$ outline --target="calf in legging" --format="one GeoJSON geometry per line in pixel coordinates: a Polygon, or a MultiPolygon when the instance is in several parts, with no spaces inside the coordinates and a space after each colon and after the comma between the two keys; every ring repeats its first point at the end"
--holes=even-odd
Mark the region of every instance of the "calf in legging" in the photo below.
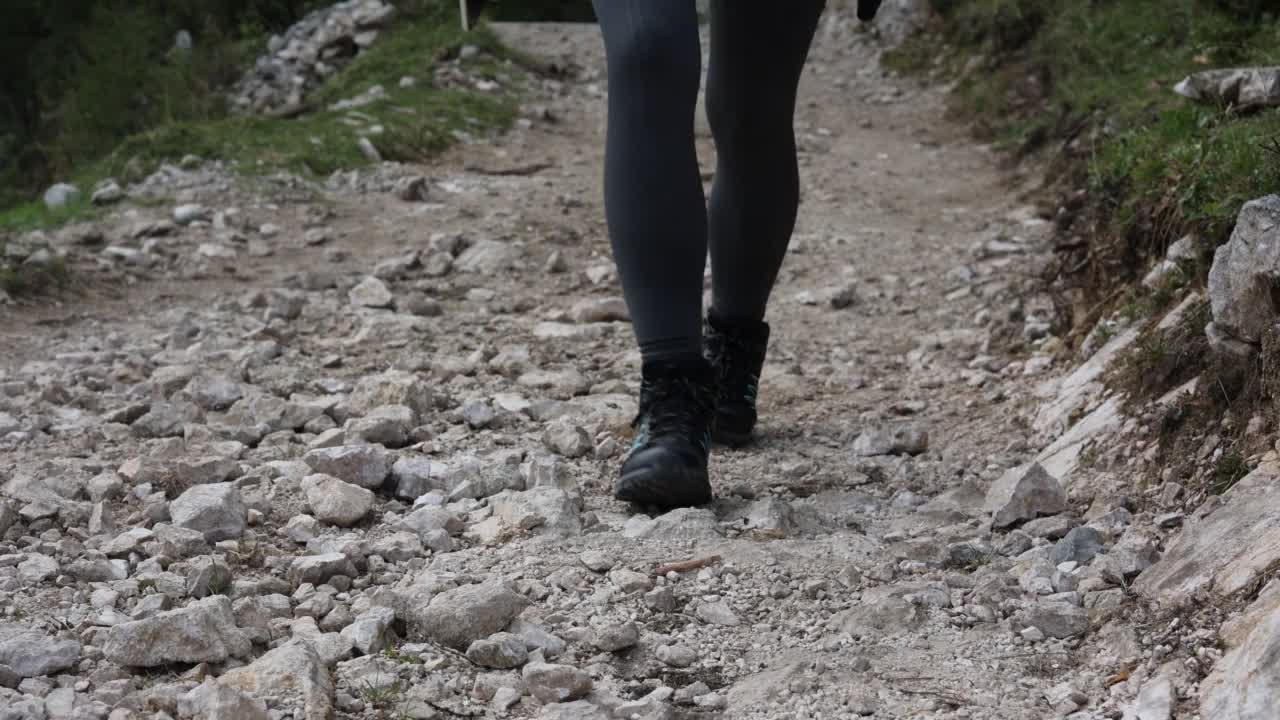
{"type": "MultiPolygon", "coordinates": [[[[594,6],[603,34],[608,66],[608,120],[604,199],[611,245],[643,361],[636,438],[614,489],[617,498],[644,506],[666,508],[706,504],[713,497],[707,469],[712,441],[737,448],[750,442],[757,419],[757,394],[770,332],[764,315],[796,222],[800,181],[793,125],[797,87],[824,4],[823,0],[780,2],[712,1],[706,109],[716,149],[716,169],[709,199],[704,196],[695,145],[694,120],[701,73],[699,21],[694,0],[595,0],[594,6]],[[703,313],[703,279],[708,253],[711,261],[711,304],[703,313]]],[[[865,2],[859,16],[869,20],[877,2],[865,2]]]]}

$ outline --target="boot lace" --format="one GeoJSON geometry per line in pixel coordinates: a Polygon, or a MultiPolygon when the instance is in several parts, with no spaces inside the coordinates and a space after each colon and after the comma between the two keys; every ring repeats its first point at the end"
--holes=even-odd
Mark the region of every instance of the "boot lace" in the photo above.
{"type": "Polygon", "coordinates": [[[721,400],[734,400],[726,395],[734,388],[742,388],[743,392],[742,400],[753,408],[757,405],[759,386],[759,375],[751,370],[746,360],[755,350],[742,338],[730,333],[716,332],[709,336],[708,347],[709,360],[719,370],[720,394],[721,400]]]}
{"type": "Polygon", "coordinates": [[[641,391],[643,403],[639,413],[631,425],[637,429],[633,450],[646,446],[655,438],[670,435],[687,438],[700,444],[705,450],[710,444],[709,419],[714,411],[714,405],[708,401],[709,393],[687,378],[671,378],[655,381],[644,381],[641,391]]]}

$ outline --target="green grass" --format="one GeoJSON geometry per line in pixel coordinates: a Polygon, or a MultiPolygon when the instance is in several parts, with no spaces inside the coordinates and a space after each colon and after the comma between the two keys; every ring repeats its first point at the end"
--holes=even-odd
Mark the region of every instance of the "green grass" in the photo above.
{"type": "Polygon", "coordinates": [[[1280,117],[1274,110],[1243,119],[1224,108],[1199,106],[1172,93],[1172,87],[1186,75],[1213,67],[1280,63],[1280,23],[1250,21],[1225,13],[1205,0],[1132,0],[1122,3],[1063,3],[1050,0],[958,0],[955,15],[957,41],[995,53],[997,72],[975,74],[964,87],[977,114],[1011,110],[1010,92],[1028,71],[1040,78],[1045,89],[1043,100],[1026,116],[993,120],[1003,128],[1031,123],[1072,125],[1094,114],[1117,134],[1103,136],[1092,170],[1100,181],[1131,180],[1135,202],[1146,201],[1171,183],[1193,182],[1178,199],[1187,207],[1189,220],[1221,217],[1226,206],[1238,206],[1243,196],[1280,188],[1280,166],[1259,149],[1261,143],[1280,133],[1280,117]]]}
{"type": "Polygon", "coordinates": [[[401,682],[397,681],[389,685],[383,686],[375,685],[368,681],[362,691],[363,698],[376,708],[383,709],[401,701],[405,689],[401,682]]]}
{"type": "Polygon", "coordinates": [[[433,66],[440,60],[453,57],[464,43],[474,45],[484,51],[479,57],[491,56],[504,57],[507,52],[484,25],[469,33],[462,32],[456,14],[456,3],[436,3],[417,11],[411,20],[399,20],[393,25],[393,29],[317,90],[309,99],[321,105],[327,105],[363,92],[376,83],[393,92],[401,77],[411,76],[428,83],[433,66]]]}
{"type": "Polygon", "coordinates": [[[389,685],[379,686],[367,680],[361,691],[362,699],[377,712],[380,720],[408,720],[408,714],[405,710],[406,700],[406,688],[401,681],[397,680],[389,685]]]}
{"type": "MultiPolygon", "coordinates": [[[[1088,189],[1088,201],[1071,233],[1087,232],[1090,246],[1082,276],[1092,299],[1124,297],[1116,290],[1140,277],[1171,241],[1190,231],[1203,237],[1203,255],[1225,241],[1243,202],[1280,190],[1280,109],[1243,114],[1232,108],[1194,103],[1171,90],[1185,76],[1205,69],[1280,63],[1280,23],[1260,0],[1127,0],[1123,2],[1062,2],[1058,0],[932,0],[941,17],[934,34],[921,35],[889,55],[885,61],[898,71],[955,78],[951,110],[997,147],[1022,155],[1050,148],[1049,176],[1063,192],[1088,189]],[[1071,140],[1070,152],[1058,152],[1071,140]]],[[[1202,285],[1208,266],[1202,262],[1186,284],[1202,285]]]]}
{"type": "Polygon", "coordinates": [[[1034,154],[1045,171],[1046,204],[1066,210],[1058,219],[1063,239],[1082,240],[1063,252],[1051,274],[1052,289],[1073,295],[1071,337],[1083,338],[1101,317],[1143,324],[1144,334],[1111,370],[1106,381],[1136,409],[1197,377],[1197,392],[1164,410],[1159,424],[1159,463],[1187,482],[1194,478],[1213,492],[1224,492],[1248,472],[1247,459],[1269,447],[1242,432],[1254,415],[1275,418],[1274,367],[1280,366],[1278,343],[1262,364],[1217,357],[1203,334],[1211,312],[1207,300],[1188,311],[1178,326],[1159,332],[1154,323],[1190,289],[1205,287],[1214,249],[1227,240],[1243,203],[1280,190],[1280,109],[1243,112],[1233,107],[1193,102],[1172,91],[1189,74],[1216,68],[1280,64],[1280,18],[1265,0],[931,0],[941,16],[933,31],[913,39],[884,59],[896,71],[955,81],[950,106],[953,116],[970,123],[981,138],[1019,158],[1034,154]],[[1162,288],[1146,289],[1139,282],[1172,242],[1191,232],[1197,238],[1194,258],[1162,288]],[[1205,467],[1197,454],[1208,432],[1223,434],[1223,456],[1205,467]]]}
{"type": "Polygon", "coordinates": [[[79,199],[57,210],[51,210],[46,207],[42,199],[31,200],[0,211],[0,231],[21,231],[60,226],[67,223],[89,218],[96,211],[89,201],[89,188],[78,184],[82,192],[79,199]]]}
{"type": "Polygon", "coordinates": [[[411,665],[418,665],[422,664],[421,658],[401,652],[398,648],[388,647],[383,650],[382,655],[389,660],[402,664],[411,665]]]}
{"type": "Polygon", "coordinates": [[[1241,206],[1250,199],[1280,190],[1280,154],[1267,149],[1272,140],[1280,136],[1280,112],[1271,109],[1241,118],[1216,109],[1187,105],[1163,112],[1155,121],[1123,131],[1099,151],[1091,168],[1090,185],[1115,197],[1115,222],[1123,227],[1136,221],[1145,208],[1169,207],[1183,223],[1193,225],[1209,236],[1220,237],[1232,226],[1241,206]]]}
{"type": "MultiPolygon", "coordinates": [[[[336,170],[369,164],[357,146],[360,135],[343,120],[352,116],[350,112],[323,110],[290,120],[253,116],[235,117],[209,123],[170,125],[128,140],[105,162],[101,170],[113,175],[123,174],[130,163],[153,167],[164,160],[174,160],[187,153],[230,161],[242,172],[257,173],[284,168],[313,176],[324,176],[336,170]]],[[[422,160],[452,143],[454,130],[477,132],[506,125],[515,114],[510,102],[461,91],[417,87],[392,92],[389,98],[357,109],[356,113],[374,119],[366,125],[381,124],[385,129],[384,134],[368,136],[387,160],[422,160]]]]}
{"type": "Polygon", "coordinates": [[[1117,309],[1116,317],[1123,326],[1132,323],[1159,319],[1162,313],[1170,308],[1179,298],[1187,283],[1187,277],[1184,270],[1180,268],[1172,273],[1166,281],[1153,288],[1149,288],[1144,285],[1136,286],[1129,291],[1125,300],[1117,309]]]}
{"type": "Polygon", "coordinates": [[[898,73],[910,75],[921,74],[932,70],[938,65],[949,65],[954,56],[950,54],[951,49],[947,48],[940,52],[935,37],[925,35],[919,35],[909,38],[899,46],[888,50],[882,55],[881,62],[884,66],[898,73]]]}
{"type": "Polygon", "coordinates": [[[0,231],[18,231],[55,226],[93,214],[87,198],[93,184],[106,176],[128,181],[140,179],[164,162],[174,162],[189,154],[228,161],[241,173],[260,174],[283,169],[314,177],[369,164],[357,146],[360,134],[349,122],[358,115],[363,126],[381,125],[385,132],[368,136],[385,160],[422,161],[450,145],[460,131],[473,135],[508,127],[515,117],[517,108],[509,87],[521,79],[524,59],[503,49],[493,34],[483,26],[466,34],[460,30],[455,3],[421,0],[418,4],[402,3],[401,16],[377,43],[306,98],[312,111],[293,119],[258,116],[229,116],[207,121],[170,123],[126,139],[113,152],[73,174],[85,197],[80,202],[59,212],[48,211],[38,199],[0,212],[0,231]],[[443,60],[454,58],[465,43],[479,47],[483,51],[467,62],[469,74],[496,80],[507,90],[499,94],[432,87],[433,68],[443,60]],[[327,110],[332,103],[362,94],[375,85],[382,85],[389,97],[350,111],[327,110]],[[401,77],[413,76],[418,84],[409,88],[399,87],[401,77]]]}
{"type": "Polygon", "coordinates": [[[1225,493],[1240,480],[1244,478],[1251,470],[1245,457],[1235,450],[1228,450],[1221,455],[1215,463],[1210,486],[1212,492],[1219,495],[1225,493]]]}

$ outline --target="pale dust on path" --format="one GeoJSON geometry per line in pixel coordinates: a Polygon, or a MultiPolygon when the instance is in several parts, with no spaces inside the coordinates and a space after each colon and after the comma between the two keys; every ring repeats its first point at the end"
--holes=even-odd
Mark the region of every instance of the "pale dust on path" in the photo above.
{"type": "MultiPolygon", "coordinates": [[[[521,540],[481,553],[458,553],[454,565],[474,571],[571,565],[582,548],[600,548],[637,567],[717,553],[732,573],[693,577],[731,599],[744,620],[737,628],[674,623],[654,628],[695,647],[709,665],[697,673],[668,672],[663,679],[675,686],[700,678],[729,698],[728,717],[835,717],[1048,718],[1043,690],[1068,677],[1071,642],[1030,649],[997,624],[974,623],[952,606],[982,575],[939,571],[932,563],[949,542],[980,536],[982,492],[993,477],[1031,454],[1024,420],[1031,401],[1027,381],[987,370],[1004,366],[1000,344],[987,342],[1011,309],[1017,263],[975,262],[973,246],[1003,231],[1035,238],[1042,230],[997,171],[994,156],[944,119],[942,94],[887,77],[876,65],[876,49],[834,13],[821,28],[803,81],[797,118],[803,198],[795,241],[781,273],[770,315],[774,333],[762,394],[761,442],[750,450],[715,454],[716,518],[731,525],[727,536],[693,528],[688,536],[623,538],[630,513],[608,496],[619,458],[582,462],[579,478],[601,529],[576,541],[521,540]],[[931,448],[922,456],[858,459],[851,443],[865,429],[905,423],[928,430],[931,448]],[[787,538],[731,530],[750,498],[772,495],[796,508],[787,538]],[[853,288],[852,307],[833,309],[829,294],[853,288]]],[[[458,146],[422,171],[435,181],[427,205],[409,205],[387,194],[328,194],[336,246],[351,258],[335,265],[314,248],[249,261],[231,278],[138,285],[113,302],[54,310],[56,332],[22,317],[8,320],[3,368],[70,350],[84,337],[150,337],[213,308],[234,314],[236,299],[252,290],[278,287],[302,271],[337,273],[349,284],[384,259],[422,246],[436,232],[519,244],[523,260],[514,273],[428,282],[443,304],[419,346],[355,346],[341,341],[359,325],[356,316],[311,317],[287,343],[302,373],[318,371],[318,357],[340,352],[344,366],[325,372],[351,380],[420,355],[422,368],[439,368],[438,360],[527,343],[535,363],[549,369],[575,369],[594,381],[634,389],[638,366],[629,331],[621,323],[599,334],[549,341],[532,334],[535,323],[560,317],[582,298],[619,296],[614,282],[591,283],[584,271],[610,264],[601,197],[605,77],[598,33],[594,26],[500,26],[508,43],[571,67],[564,80],[543,79],[532,100],[556,118],[487,142],[458,146]],[[465,169],[515,167],[546,161],[552,167],[526,176],[498,177],[465,169]],[[569,271],[549,274],[543,263],[558,250],[569,271]]],[[[709,173],[715,151],[700,121],[700,155],[709,173]]],[[[536,444],[536,430],[499,444],[536,444]]],[[[460,444],[492,445],[491,437],[451,438],[460,444]]],[[[467,395],[466,379],[454,376],[448,387],[467,395]]]]}

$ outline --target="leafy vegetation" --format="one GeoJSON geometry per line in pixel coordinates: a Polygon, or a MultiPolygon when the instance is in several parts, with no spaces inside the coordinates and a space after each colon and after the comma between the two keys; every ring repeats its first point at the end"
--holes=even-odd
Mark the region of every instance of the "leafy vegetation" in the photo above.
{"type": "MultiPolygon", "coordinates": [[[[55,167],[65,166],[86,197],[59,212],[48,211],[38,197],[19,203],[0,213],[0,230],[15,230],[54,225],[89,213],[88,189],[105,176],[135,181],[164,161],[176,161],[188,154],[231,161],[239,171],[253,173],[284,169],[320,177],[342,168],[357,167],[368,163],[358,146],[359,137],[350,124],[350,112],[325,109],[334,102],[358,95],[379,84],[387,91],[386,97],[357,109],[365,127],[381,126],[382,132],[369,137],[384,159],[421,160],[449,145],[459,132],[479,132],[508,125],[515,116],[515,102],[507,97],[475,90],[436,88],[429,81],[435,63],[456,57],[464,43],[483,49],[470,64],[471,73],[508,85],[520,76],[519,64],[501,62],[512,57],[485,27],[463,34],[458,21],[456,4],[445,0],[420,0],[399,3],[400,17],[387,34],[308,98],[312,111],[295,118],[229,115],[221,101],[225,88],[215,83],[177,112],[164,113],[154,125],[132,134],[123,134],[130,126],[106,126],[60,138],[61,145],[77,148],[77,154],[55,162],[55,167]],[[400,87],[400,79],[409,76],[420,81],[410,87],[400,87]]],[[[105,113],[115,116],[128,114],[122,106],[105,113]]]]}
{"type": "Polygon", "coordinates": [[[1214,464],[1211,489],[1214,494],[1223,494],[1251,471],[1246,459],[1235,450],[1230,450],[1223,453],[1214,464]]]}
{"type": "Polygon", "coordinates": [[[1280,25],[1269,4],[1260,0],[1149,0],[1062,2],[1055,0],[935,0],[947,49],[937,52],[937,37],[921,37],[889,56],[890,64],[904,71],[929,72],[958,79],[952,110],[972,122],[982,135],[1020,156],[1054,147],[1048,178],[1056,194],[1080,193],[1088,202],[1066,204],[1071,211],[1058,221],[1061,229],[1089,236],[1064,264],[1077,272],[1070,280],[1097,301],[1117,298],[1116,288],[1132,283],[1172,241],[1193,230],[1203,240],[1203,256],[1227,238],[1241,204],[1252,198],[1280,190],[1280,155],[1267,149],[1280,150],[1280,112],[1271,109],[1245,115],[1234,108],[1197,105],[1172,93],[1173,86],[1190,73],[1215,67],[1280,63],[1280,25]]]}
{"type": "Polygon", "coordinates": [[[1203,328],[1211,320],[1208,300],[1200,300],[1184,311],[1181,320],[1166,330],[1153,329],[1141,337],[1130,352],[1123,357],[1117,369],[1116,383],[1129,390],[1131,401],[1137,403],[1151,400],[1197,376],[1205,366],[1209,351],[1203,328]]]}
{"type": "Polygon", "coordinates": [[[52,210],[46,207],[42,200],[30,200],[0,211],[0,232],[8,230],[15,231],[59,226],[66,223],[86,218],[92,215],[94,209],[90,203],[88,193],[83,193],[77,199],[58,209],[52,210]]]}
{"type": "Polygon", "coordinates": [[[322,0],[226,0],[216,3],[193,0],[11,0],[5,4],[4,22],[0,24],[0,208],[31,197],[56,178],[64,177],[113,148],[123,137],[168,122],[206,120],[224,113],[219,89],[234,79],[272,31],[283,30],[322,0]],[[176,34],[184,29],[192,40],[190,52],[175,49],[176,34]]]}
{"type": "Polygon", "coordinates": [[[422,664],[422,659],[417,656],[403,652],[394,647],[388,647],[383,650],[382,655],[389,660],[398,663],[408,665],[418,665],[422,664]]]}
{"type": "Polygon", "coordinates": [[[1274,1],[1262,0],[932,0],[940,19],[935,32],[917,38],[885,58],[897,70],[956,81],[950,110],[1017,162],[1031,156],[1047,168],[1041,201],[1055,218],[1061,252],[1049,287],[1063,299],[1064,336],[1076,340],[1108,322],[1145,325],[1142,336],[1110,374],[1109,382],[1141,406],[1198,377],[1194,391],[1155,407],[1159,416],[1157,464],[1191,491],[1225,492],[1270,444],[1250,428],[1260,417],[1273,424],[1278,419],[1276,368],[1280,366],[1280,337],[1265,338],[1259,357],[1249,360],[1212,354],[1203,331],[1211,313],[1206,299],[1184,309],[1180,322],[1161,330],[1154,323],[1190,290],[1204,287],[1215,248],[1228,239],[1240,208],[1247,200],[1280,191],[1280,109],[1245,112],[1236,107],[1198,104],[1177,95],[1172,88],[1189,74],[1212,68],[1280,64],[1280,21],[1274,1]],[[1139,282],[1174,240],[1189,235],[1195,239],[1194,256],[1160,288],[1148,289],[1139,282]]]}
{"type": "MultiPolygon", "coordinates": [[[[377,43],[310,95],[308,111],[293,118],[231,115],[226,105],[226,90],[264,46],[267,30],[281,29],[323,0],[232,0],[202,14],[195,0],[170,3],[146,2],[120,6],[111,0],[95,3],[79,0],[47,5],[21,0],[5,32],[22,33],[21,42],[0,47],[0,57],[15,62],[19,46],[32,55],[0,69],[0,233],[50,227],[92,216],[91,189],[101,179],[139,180],[163,162],[175,162],[189,155],[226,161],[239,172],[254,174],[284,169],[316,178],[369,163],[357,144],[364,133],[384,159],[410,161],[426,159],[462,136],[507,126],[516,116],[512,94],[436,87],[430,82],[436,63],[457,59],[464,44],[481,50],[466,62],[468,75],[509,87],[520,79],[526,60],[504,49],[485,26],[463,34],[453,0],[401,0],[397,21],[377,43]],[[39,195],[52,177],[72,180],[82,191],[80,197],[59,210],[48,210],[39,195]],[[377,84],[387,92],[380,99],[354,110],[329,110],[333,103],[363,94],[377,84]],[[189,54],[156,51],[171,46],[174,27],[192,28],[195,41],[189,54]],[[46,58],[65,53],[65,66],[55,72],[46,58]],[[36,83],[30,72],[52,73],[36,83]],[[406,76],[418,82],[401,87],[406,76]]],[[[0,290],[11,296],[35,295],[68,286],[65,261],[55,256],[42,263],[9,260],[0,241],[0,290]]]]}
{"type": "Polygon", "coordinates": [[[405,709],[407,702],[405,685],[398,679],[388,684],[383,684],[367,681],[361,691],[361,697],[378,715],[379,720],[408,720],[409,716],[405,709]]]}

